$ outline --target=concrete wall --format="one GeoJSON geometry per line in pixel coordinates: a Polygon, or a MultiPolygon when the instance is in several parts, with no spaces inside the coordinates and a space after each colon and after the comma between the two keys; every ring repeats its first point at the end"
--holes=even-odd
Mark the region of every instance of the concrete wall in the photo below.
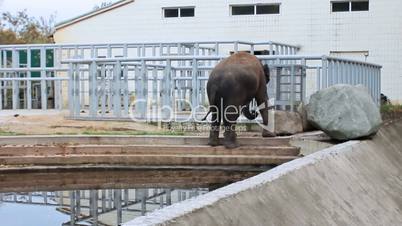
{"type": "Polygon", "coordinates": [[[167,1],[155,0],[136,0],[136,1],[64,28],[58,29],[55,34],[56,43],[136,42],[143,42],[160,41],[164,42],[181,41],[226,40],[265,41],[270,40],[292,44],[301,45],[301,54],[330,54],[363,60],[365,59],[363,52],[368,52],[367,60],[383,65],[383,92],[394,100],[402,100],[402,90],[399,86],[402,82],[402,46],[400,42],[402,35],[402,15],[399,10],[402,6],[402,0],[370,0],[370,10],[363,12],[345,12],[331,13],[331,0],[305,0],[301,1],[287,0],[227,0],[223,1],[189,0],[171,0],[167,1]],[[230,4],[249,4],[251,3],[281,3],[280,14],[274,15],[258,15],[230,16],[230,4]],[[195,6],[195,17],[187,18],[163,18],[162,7],[195,6]]]}
{"type": "Polygon", "coordinates": [[[400,136],[402,129],[402,121],[384,127],[373,140],[365,141],[353,141],[332,147],[292,162],[280,166],[272,170],[241,182],[222,188],[195,199],[184,202],[153,213],[146,217],[139,218],[125,225],[253,225],[402,225],[402,140],[400,136]]]}

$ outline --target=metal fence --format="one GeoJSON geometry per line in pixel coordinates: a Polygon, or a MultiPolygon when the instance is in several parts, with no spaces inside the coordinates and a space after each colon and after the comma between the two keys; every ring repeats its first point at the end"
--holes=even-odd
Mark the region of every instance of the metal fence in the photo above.
{"type": "MultiPolygon", "coordinates": [[[[196,120],[196,115],[205,113],[207,105],[206,84],[210,72],[219,60],[227,56],[162,56],[158,57],[114,58],[73,59],[63,62],[69,64],[69,107],[72,118],[82,118],[97,119],[106,118],[121,119],[131,117],[139,120],[156,121],[164,120],[169,121],[196,120]]],[[[262,61],[270,66],[272,74],[272,80],[268,88],[271,99],[270,104],[276,108],[292,110],[310,94],[318,90],[337,84],[360,84],[365,85],[376,102],[380,103],[381,66],[365,62],[361,62],[323,56],[273,55],[275,56],[258,56],[262,61]]]]}
{"type": "Polygon", "coordinates": [[[63,101],[60,97],[64,96],[63,91],[67,77],[66,73],[69,69],[69,65],[63,63],[66,59],[113,58],[173,56],[209,56],[223,54],[229,55],[231,52],[246,51],[258,55],[296,55],[299,48],[291,45],[273,42],[264,42],[256,43],[240,41],[232,41],[202,42],[195,42],[155,43],[121,43],[99,44],[68,44],[60,45],[56,44],[38,45],[0,45],[0,110],[5,109],[32,109],[39,108],[44,110],[53,108],[60,109],[63,107],[63,101]]]}

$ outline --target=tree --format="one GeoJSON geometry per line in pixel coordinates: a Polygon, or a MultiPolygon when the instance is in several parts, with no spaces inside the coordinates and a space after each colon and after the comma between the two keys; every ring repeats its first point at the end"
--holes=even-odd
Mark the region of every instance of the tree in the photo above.
{"type": "Polygon", "coordinates": [[[0,22],[0,44],[30,44],[49,43],[53,43],[52,35],[54,31],[55,17],[56,16],[52,15],[48,18],[41,17],[38,19],[31,17],[27,14],[26,10],[18,12],[14,15],[9,12],[6,12],[1,15],[0,22]]]}

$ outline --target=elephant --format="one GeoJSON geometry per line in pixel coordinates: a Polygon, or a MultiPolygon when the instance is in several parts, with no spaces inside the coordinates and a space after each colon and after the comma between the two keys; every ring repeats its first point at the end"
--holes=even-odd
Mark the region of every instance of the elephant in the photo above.
{"type": "MultiPolygon", "coordinates": [[[[241,113],[247,118],[251,120],[255,119],[258,115],[256,111],[250,111],[249,104],[255,99],[258,105],[263,107],[259,109],[264,125],[268,126],[268,105],[267,84],[270,79],[269,69],[267,65],[263,65],[257,57],[246,52],[238,52],[223,60],[211,71],[207,85],[207,91],[209,103],[209,111],[205,117],[204,120],[212,113],[209,141],[209,146],[216,146],[220,145],[219,140],[219,131],[222,120],[224,127],[224,135],[223,144],[226,148],[230,149],[238,147],[237,136],[235,129],[236,122],[241,113]]],[[[268,131],[265,126],[262,133],[262,137],[272,137],[276,135],[268,131]]]]}

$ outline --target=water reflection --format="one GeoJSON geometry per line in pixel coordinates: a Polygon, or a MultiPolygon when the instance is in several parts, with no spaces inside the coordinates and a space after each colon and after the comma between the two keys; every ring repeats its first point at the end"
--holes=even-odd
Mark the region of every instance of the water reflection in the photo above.
{"type": "MultiPolygon", "coordinates": [[[[60,225],[118,225],[150,212],[199,195],[207,193],[210,189],[206,188],[181,189],[163,188],[141,188],[139,189],[119,189],[85,190],[63,191],[50,192],[0,193],[0,217],[2,225],[7,222],[7,217],[13,209],[22,211],[27,206],[38,206],[45,207],[49,210],[43,214],[48,216],[32,216],[25,210],[17,215],[27,219],[23,222],[18,225],[33,225],[34,218],[50,217],[54,221],[56,217],[60,220],[60,225]],[[68,217],[68,219],[58,216],[60,213],[68,217]]],[[[18,217],[13,214],[13,218],[18,217]]]]}

